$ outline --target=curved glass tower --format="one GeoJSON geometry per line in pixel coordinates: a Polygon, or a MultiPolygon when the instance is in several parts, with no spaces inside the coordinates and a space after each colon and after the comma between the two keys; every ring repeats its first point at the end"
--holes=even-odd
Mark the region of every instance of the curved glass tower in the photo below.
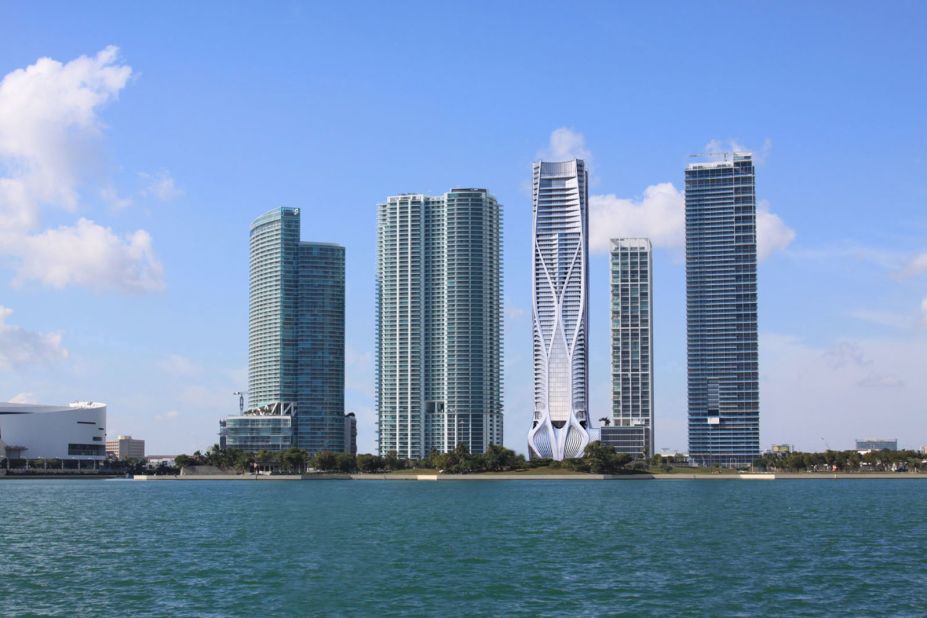
{"type": "Polygon", "coordinates": [[[239,417],[229,417],[225,422],[225,445],[248,450],[281,450],[294,445],[312,454],[322,451],[344,452],[351,447],[345,444],[344,377],[345,248],[338,245],[300,241],[300,209],[276,208],[259,217],[252,223],[250,233],[249,338],[249,410],[239,417]]]}
{"type": "Polygon", "coordinates": [[[532,309],[534,370],[534,420],[528,434],[530,456],[559,460],[581,456],[589,441],[587,344],[588,334],[587,299],[588,265],[588,176],[583,160],[575,159],[567,162],[535,162],[533,169],[533,259],[532,267],[533,295],[532,309]]]}

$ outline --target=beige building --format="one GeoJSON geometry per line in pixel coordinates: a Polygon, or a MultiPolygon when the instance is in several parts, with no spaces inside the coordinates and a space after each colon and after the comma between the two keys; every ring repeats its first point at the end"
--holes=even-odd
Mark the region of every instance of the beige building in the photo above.
{"type": "Polygon", "coordinates": [[[144,440],[133,439],[131,436],[119,435],[114,439],[106,441],[106,452],[108,456],[112,456],[119,460],[134,459],[141,460],[145,458],[145,444],[144,440]]]}

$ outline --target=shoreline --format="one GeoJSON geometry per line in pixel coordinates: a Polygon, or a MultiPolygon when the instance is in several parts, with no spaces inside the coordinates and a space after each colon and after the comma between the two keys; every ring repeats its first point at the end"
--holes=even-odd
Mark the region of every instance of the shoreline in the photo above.
{"type": "Polygon", "coordinates": [[[191,475],[169,476],[137,475],[131,478],[137,481],[216,481],[220,480],[249,481],[349,480],[366,481],[415,481],[438,482],[471,481],[516,481],[520,480],[541,481],[648,481],[652,480],[663,481],[686,480],[713,481],[741,480],[754,481],[791,480],[927,480],[927,474],[921,473],[767,473],[711,474],[702,473],[602,475],[591,474],[537,475],[501,473],[489,473],[462,475],[442,474],[338,474],[319,473],[296,475],[191,475]]]}

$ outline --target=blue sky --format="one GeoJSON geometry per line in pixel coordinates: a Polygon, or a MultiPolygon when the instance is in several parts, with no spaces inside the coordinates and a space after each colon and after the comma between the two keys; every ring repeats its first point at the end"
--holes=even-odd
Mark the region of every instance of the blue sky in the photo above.
{"type": "Polygon", "coordinates": [[[274,206],[303,208],[303,239],[343,243],[347,248],[347,407],[359,413],[359,449],[374,449],[373,361],[375,204],[388,195],[407,191],[441,193],[454,186],[485,186],[504,204],[506,336],[505,443],[523,452],[530,415],[530,163],[539,156],[586,156],[592,168],[591,365],[592,411],[596,419],[610,410],[607,259],[601,249],[610,235],[649,235],[655,239],[656,446],[685,449],[685,295],[680,222],[682,175],[690,154],[716,148],[747,148],[756,152],[762,262],[759,270],[762,446],[784,441],[806,449],[849,448],[855,436],[895,436],[908,448],[927,444],[927,84],[925,76],[927,9],[923,3],[586,3],[566,11],[563,3],[49,3],[5,2],[0,9],[0,233],[0,399],[54,403],[87,398],[109,403],[109,432],[144,437],[151,453],[189,452],[216,442],[217,418],[238,409],[232,392],[246,387],[247,239],[249,221],[274,206]]]}

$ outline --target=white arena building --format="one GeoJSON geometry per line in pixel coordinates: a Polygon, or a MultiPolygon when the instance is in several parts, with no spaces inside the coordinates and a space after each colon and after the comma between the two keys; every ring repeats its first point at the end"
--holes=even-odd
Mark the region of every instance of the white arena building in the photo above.
{"type": "Polygon", "coordinates": [[[11,459],[45,459],[103,461],[106,457],[106,405],[98,402],[73,402],[67,406],[56,406],[10,403],[0,403],[0,459],[7,457],[11,459]]]}

